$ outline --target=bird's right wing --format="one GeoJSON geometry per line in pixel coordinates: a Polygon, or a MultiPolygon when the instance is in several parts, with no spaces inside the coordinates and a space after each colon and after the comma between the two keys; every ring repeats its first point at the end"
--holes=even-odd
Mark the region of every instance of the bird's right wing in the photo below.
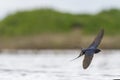
{"type": "Polygon", "coordinates": [[[98,34],[95,39],[92,43],[88,48],[97,48],[99,45],[103,37],[104,33],[104,29],[102,29],[98,34]]]}
{"type": "Polygon", "coordinates": [[[94,55],[94,54],[89,55],[85,54],[83,62],[83,68],[86,69],[88,68],[91,62],[94,55]]]}

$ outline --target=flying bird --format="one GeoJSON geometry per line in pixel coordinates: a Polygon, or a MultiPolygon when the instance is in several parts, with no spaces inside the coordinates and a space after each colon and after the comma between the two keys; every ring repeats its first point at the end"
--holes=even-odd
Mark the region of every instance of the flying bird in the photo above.
{"type": "Polygon", "coordinates": [[[77,58],[73,59],[74,60],[84,55],[83,66],[84,69],[87,69],[89,66],[93,58],[94,54],[99,53],[101,50],[97,48],[99,45],[103,37],[104,33],[104,29],[101,29],[100,31],[92,43],[92,44],[89,45],[88,48],[81,49],[81,52],[77,58]]]}

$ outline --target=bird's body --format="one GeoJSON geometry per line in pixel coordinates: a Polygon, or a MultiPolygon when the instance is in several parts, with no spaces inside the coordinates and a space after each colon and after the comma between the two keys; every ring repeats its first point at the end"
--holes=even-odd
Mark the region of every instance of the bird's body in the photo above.
{"type": "Polygon", "coordinates": [[[100,52],[101,50],[97,48],[99,45],[102,39],[104,34],[104,30],[102,29],[97,36],[90,46],[88,48],[82,49],[80,55],[76,58],[75,59],[79,58],[81,56],[85,55],[84,58],[83,63],[83,67],[84,69],[88,68],[88,67],[90,64],[94,55],[95,54],[100,52]]]}
{"type": "Polygon", "coordinates": [[[85,51],[83,55],[85,55],[83,62],[83,68],[86,69],[90,64],[94,55],[95,54],[100,52],[102,50],[98,49],[93,49],[95,48],[91,49],[90,48],[83,50],[85,51]]]}
{"type": "Polygon", "coordinates": [[[85,55],[86,54],[91,55],[91,54],[100,52],[102,50],[98,49],[88,49],[90,48],[86,49],[83,51],[85,55]]]}

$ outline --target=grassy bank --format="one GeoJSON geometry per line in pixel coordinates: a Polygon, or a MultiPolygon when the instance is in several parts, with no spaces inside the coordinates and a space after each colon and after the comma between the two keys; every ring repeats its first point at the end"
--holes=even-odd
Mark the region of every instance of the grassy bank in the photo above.
{"type": "MultiPolygon", "coordinates": [[[[70,33],[66,34],[44,34],[33,36],[22,37],[6,38],[1,38],[0,44],[0,48],[3,49],[80,49],[81,47],[85,48],[83,47],[88,47],[88,45],[92,42],[95,37],[95,35],[89,35],[91,36],[86,35],[86,36],[81,34],[80,32],[80,34],[76,33],[70,33]]],[[[108,36],[105,36],[100,46],[100,48],[107,49],[120,49],[120,46],[118,42],[120,41],[120,36],[116,36],[112,37],[108,36]]]]}
{"type": "Polygon", "coordinates": [[[26,11],[22,12],[18,12],[14,14],[8,15],[7,17],[0,21],[0,48],[17,49],[29,49],[27,48],[34,49],[40,49],[57,48],[61,48],[65,49],[72,48],[80,48],[81,46],[86,47],[87,47],[87,45],[91,43],[91,42],[94,38],[97,32],[102,28],[106,29],[105,30],[105,36],[103,42],[101,46],[103,48],[107,48],[111,49],[112,48],[116,49],[120,49],[120,43],[119,45],[120,37],[120,14],[120,10],[113,9],[100,12],[100,13],[94,15],[86,14],[76,14],[64,13],[60,12],[50,9],[39,9],[37,10],[26,11]]]}
{"type": "Polygon", "coordinates": [[[97,32],[100,28],[104,28],[106,32],[107,35],[119,35],[120,33],[120,10],[113,9],[100,12],[100,13],[94,15],[86,14],[77,14],[63,13],[50,9],[40,9],[36,10],[35,10],[20,12],[18,12],[14,14],[9,15],[4,19],[1,21],[0,22],[0,36],[5,36],[9,37],[14,36],[23,36],[36,35],[44,33],[67,33],[72,31],[74,27],[74,26],[78,26],[80,30],[81,30],[85,33],[83,34],[93,34],[97,32]]]}

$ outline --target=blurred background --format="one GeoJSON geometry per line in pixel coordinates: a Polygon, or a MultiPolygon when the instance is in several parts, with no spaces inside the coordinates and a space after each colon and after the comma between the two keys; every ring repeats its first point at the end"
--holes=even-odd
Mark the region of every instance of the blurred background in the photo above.
{"type": "Polygon", "coordinates": [[[60,1],[58,0],[33,0],[30,1],[26,0],[13,0],[9,1],[7,0],[3,0],[5,1],[0,1],[0,48],[3,49],[78,49],[81,47],[87,47],[88,44],[90,44],[100,29],[105,29],[105,35],[101,47],[107,49],[118,49],[120,48],[120,44],[118,44],[120,40],[120,1],[118,0],[110,0],[112,1],[106,0],[92,0],[91,2],[88,0],[80,1],[82,0],[69,0],[71,1],[65,0],[60,1]]]}
{"type": "Polygon", "coordinates": [[[0,0],[0,80],[120,80],[120,41],[120,0],[0,0]],[[81,47],[85,48],[89,46],[96,36],[100,29],[104,29],[105,33],[104,37],[100,45],[101,50],[102,49],[101,53],[94,55],[94,57],[91,64],[87,70],[84,70],[82,66],[83,57],[80,58],[74,61],[70,61],[79,55],[81,47]]]}

